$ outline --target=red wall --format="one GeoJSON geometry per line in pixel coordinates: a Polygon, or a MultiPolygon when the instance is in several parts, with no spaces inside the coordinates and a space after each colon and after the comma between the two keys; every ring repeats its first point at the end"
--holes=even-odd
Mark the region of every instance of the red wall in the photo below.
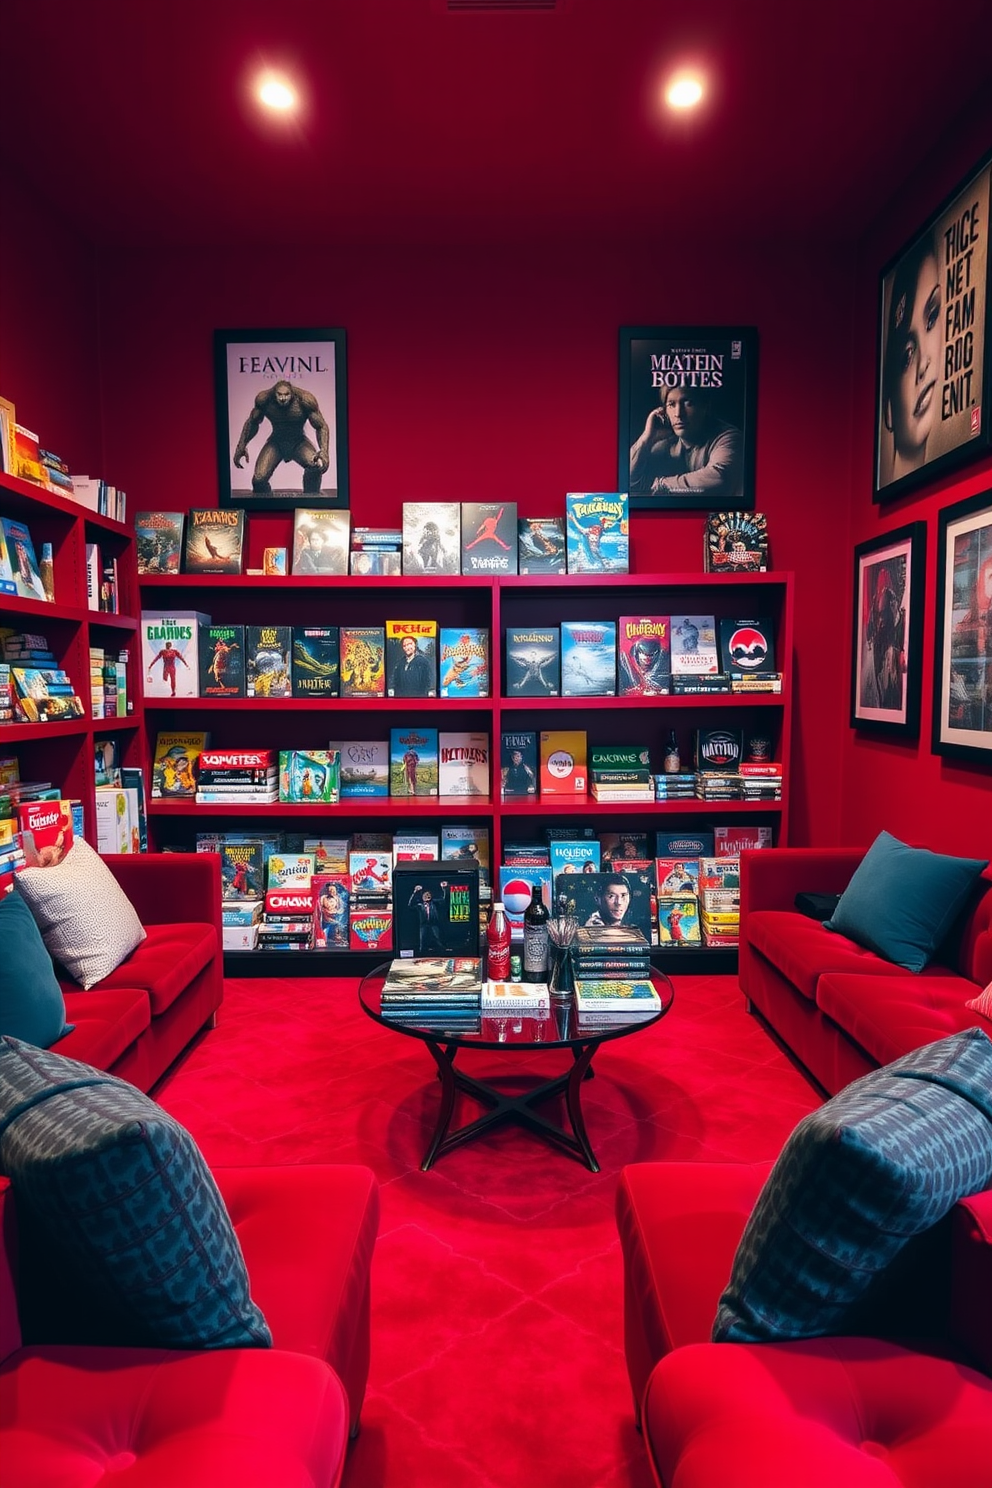
{"type": "Polygon", "coordinates": [[[992,458],[987,457],[924,489],[923,493],[876,506],[871,500],[875,372],[875,332],[879,269],[913,237],[925,220],[972,170],[992,140],[992,102],[983,108],[975,108],[951,138],[920,167],[861,245],[857,270],[853,384],[854,407],[851,478],[851,546],[920,519],[927,523],[927,563],[921,727],[918,741],[892,743],[846,729],[842,741],[842,791],[841,840],[854,843],[869,842],[882,827],[905,839],[950,852],[992,856],[992,768],[962,764],[931,753],[932,691],[936,607],[937,511],[969,495],[992,488],[992,458]]]}
{"type": "MultiPolygon", "coordinates": [[[[399,520],[404,499],[517,499],[522,515],[560,512],[566,489],[616,489],[618,327],[623,324],[756,324],[760,329],[758,492],[769,518],[775,567],[797,570],[798,711],[793,762],[793,841],[835,841],[839,816],[838,721],[846,717],[845,610],[839,605],[848,567],[843,486],[848,463],[850,262],[833,250],[813,257],[778,247],[705,254],[654,242],[608,249],[576,244],[563,251],[410,251],[400,246],[364,251],[131,253],[107,256],[102,264],[108,469],[140,507],[210,505],[217,499],[211,332],[216,327],[344,325],[347,332],[353,518],[359,522],[399,520]],[[823,440],[824,409],[830,410],[830,443],[823,440]]],[[[701,570],[702,514],[636,513],[632,533],[636,569],[701,570]]]]}

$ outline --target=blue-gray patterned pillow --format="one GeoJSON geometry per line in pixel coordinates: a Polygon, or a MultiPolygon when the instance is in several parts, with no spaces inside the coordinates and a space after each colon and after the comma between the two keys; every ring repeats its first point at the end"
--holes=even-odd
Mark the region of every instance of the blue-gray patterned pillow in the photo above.
{"type": "Polygon", "coordinates": [[[738,1247],[728,1287],[721,1298],[712,1333],[713,1341],[752,1342],[839,1334],[875,1280],[911,1237],[935,1225],[960,1197],[980,1191],[992,1183],[992,1042],[981,1029],[972,1028],[921,1048],[857,1080],[800,1123],[789,1138],[761,1192],[738,1247]]]}
{"type": "Polygon", "coordinates": [[[38,1235],[51,1264],[83,1294],[90,1313],[107,1318],[105,1330],[88,1342],[176,1348],[272,1346],[266,1321],[250,1297],[249,1282],[238,1240],[215,1182],[190,1135],[149,1098],[125,1082],[86,1065],[6,1037],[0,1039],[0,1170],[11,1179],[22,1236],[38,1235]]]}

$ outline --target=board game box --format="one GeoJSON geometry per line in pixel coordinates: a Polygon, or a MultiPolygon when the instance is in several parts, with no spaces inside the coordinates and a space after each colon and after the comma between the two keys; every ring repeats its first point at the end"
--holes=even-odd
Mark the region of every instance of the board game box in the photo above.
{"type": "Polygon", "coordinates": [[[560,633],[556,627],[551,629],[507,628],[505,634],[506,656],[506,691],[508,696],[558,696],[560,688],[559,662],[560,654],[560,633]]]}
{"type": "Polygon", "coordinates": [[[339,690],[339,632],[337,626],[294,626],[292,630],[292,692],[294,697],[337,697],[339,690]]]}
{"type": "Polygon", "coordinates": [[[517,574],[517,504],[513,502],[464,502],[461,507],[461,570],[463,574],[517,574]]]}
{"type": "Polygon", "coordinates": [[[185,572],[189,574],[221,574],[236,575],[241,573],[243,547],[245,530],[245,513],[243,509],[230,507],[202,509],[190,509],[186,521],[184,563],[185,572]]]}
{"type": "Polygon", "coordinates": [[[447,795],[488,797],[490,793],[490,742],[488,733],[464,731],[440,731],[439,736],[439,795],[447,795]]]}
{"type": "Polygon", "coordinates": [[[437,575],[456,575],[460,573],[461,528],[460,509],[458,502],[404,502],[402,520],[403,543],[402,550],[402,570],[404,575],[422,576],[437,575]]]}
{"type": "Polygon", "coordinates": [[[616,623],[612,621],[562,621],[560,629],[561,641],[561,694],[566,697],[587,696],[610,696],[616,694],[616,623]]]}
{"type": "Polygon", "coordinates": [[[340,631],[340,693],[342,697],[385,697],[385,626],[341,626],[340,631]]]}
{"type": "Polygon", "coordinates": [[[135,517],[135,548],[138,574],[179,574],[183,548],[184,512],[138,512],[135,517]]]}
{"type": "Polygon", "coordinates": [[[294,511],[291,569],[292,576],[345,576],[348,572],[350,529],[350,513],[346,510],[311,510],[299,508],[294,511]]]}
{"type": "Polygon", "coordinates": [[[565,497],[565,519],[567,554],[567,571],[571,573],[629,572],[629,525],[628,498],[626,493],[568,493],[565,497]]]}
{"type": "Polygon", "coordinates": [[[433,697],[437,695],[437,623],[432,620],[386,620],[385,628],[386,695],[390,697],[433,697]]]}
{"type": "Polygon", "coordinates": [[[439,693],[441,697],[488,697],[490,693],[490,633],[488,627],[441,627],[439,635],[439,693]]]}
{"type": "Polygon", "coordinates": [[[291,696],[291,668],[292,628],[287,625],[246,625],[245,632],[246,664],[246,697],[271,698],[283,698],[291,696]]]}
{"type": "Polygon", "coordinates": [[[338,751],[340,759],[340,786],[342,798],[361,797],[383,797],[389,795],[389,744],[387,740],[332,740],[329,747],[338,751]]]}
{"type": "Polygon", "coordinates": [[[670,617],[655,616],[620,616],[617,627],[618,649],[618,692],[620,696],[667,695],[671,690],[671,660],[670,617]]]}
{"type": "Polygon", "coordinates": [[[198,632],[200,697],[245,697],[245,639],[244,626],[212,624],[201,628],[198,632]]]}
{"type": "Polygon", "coordinates": [[[564,518],[560,517],[542,518],[518,518],[518,569],[521,574],[562,575],[566,573],[566,543],[564,518]]]}
{"type": "Polygon", "coordinates": [[[390,729],[390,795],[399,797],[438,796],[438,730],[434,728],[419,728],[413,725],[390,729]]]}

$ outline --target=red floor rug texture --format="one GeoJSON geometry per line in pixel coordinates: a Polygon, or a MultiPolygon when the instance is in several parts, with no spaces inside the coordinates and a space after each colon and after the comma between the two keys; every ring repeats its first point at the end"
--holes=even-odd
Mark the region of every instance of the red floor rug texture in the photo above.
{"type": "MultiPolygon", "coordinates": [[[[750,1161],[774,1157],[797,1122],[820,1103],[816,1093],[745,1008],[735,977],[679,976],[673,1010],[658,1024],[600,1049],[582,1095],[587,1132],[603,1171],[592,1175],[577,1160],[517,1126],[506,1125],[446,1156],[426,1175],[418,1170],[434,1125],[439,1088],[434,1065],[422,1043],[381,1028],[361,1011],[355,980],[229,979],[217,1029],[204,1036],[155,1093],[161,1104],[189,1129],[211,1164],[366,1163],[381,1184],[382,1220],[373,1269],[372,1368],[360,1436],[350,1452],[344,1488],[648,1488],[650,1477],[642,1441],[635,1429],[622,1348],[622,1263],[613,1215],[616,1182],[622,1165],[643,1161],[750,1161]]],[[[457,1056],[469,1074],[537,1083],[569,1068],[565,1050],[529,1055],[472,1051],[457,1056]]],[[[478,1113],[466,1100],[455,1112],[453,1127],[478,1113]]]]}

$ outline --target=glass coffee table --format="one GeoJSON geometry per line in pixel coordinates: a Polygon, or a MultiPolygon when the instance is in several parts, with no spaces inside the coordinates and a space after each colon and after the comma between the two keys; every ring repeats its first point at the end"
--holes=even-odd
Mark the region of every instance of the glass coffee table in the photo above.
{"type": "Polygon", "coordinates": [[[391,1018],[381,1010],[381,991],[391,963],[384,961],[362,979],[359,990],[360,1003],[368,1015],[392,1031],[424,1042],[436,1063],[442,1088],[436,1126],[420,1169],[427,1172],[440,1157],[505,1121],[514,1121],[578,1158],[593,1172],[601,1171],[585,1130],[580,1099],[582,1080],[591,1077],[593,1055],[602,1044],[632,1035],[658,1022],[671,1008],[675,989],[664,972],[652,968],[651,980],[661,1000],[661,1009],[646,1016],[619,1015],[592,1026],[579,1026],[573,1001],[553,1002],[547,1016],[519,1014],[515,1017],[482,1016],[468,1027],[445,1028],[443,1021],[416,1023],[391,1018]],[[454,1065],[460,1049],[480,1049],[507,1053],[551,1049],[570,1049],[573,1060],[570,1070],[523,1093],[509,1094],[486,1082],[470,1077],[454,1065]],[[480,1116],[449,1133],[456,1091],[461,1091],[488,1108],[480,1116]],[[534,1107],[562,1093],[571,1131],[540,1114],[534,1107]]]}

